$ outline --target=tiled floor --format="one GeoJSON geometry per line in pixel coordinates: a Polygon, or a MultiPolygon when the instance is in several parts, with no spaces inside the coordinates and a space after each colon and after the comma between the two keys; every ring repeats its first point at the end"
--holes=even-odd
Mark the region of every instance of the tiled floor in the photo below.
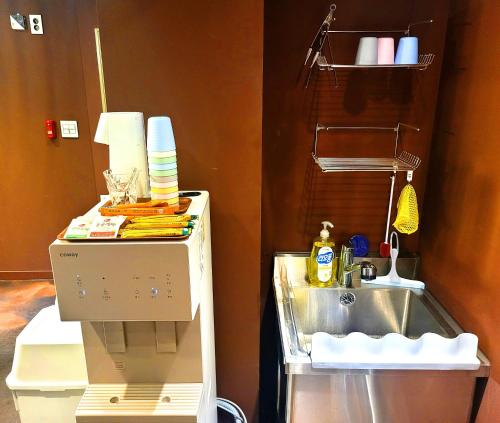
{"type": "Polygon", "coordinates": [[[54,304],[54,299],[55,293],[53,284],[49,281],[0,281],[0,414],[2,423],[18,423],[19,421],[12,397],[10,391],[5,384],[5,379],[11,369],[13,355],[16,337],[28,322],[37,314],[39,310],[47,306],[54,304]]]}

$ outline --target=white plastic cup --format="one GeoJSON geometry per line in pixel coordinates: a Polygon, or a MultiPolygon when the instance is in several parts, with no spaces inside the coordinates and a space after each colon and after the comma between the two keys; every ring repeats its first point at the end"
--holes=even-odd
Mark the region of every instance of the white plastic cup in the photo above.
{"type": "Polygon", "coordinates": [[[359,42],[355,63],[357,65],[377,65],[378,61],[378,42],[376,37],[362,37],[359,42]]]}

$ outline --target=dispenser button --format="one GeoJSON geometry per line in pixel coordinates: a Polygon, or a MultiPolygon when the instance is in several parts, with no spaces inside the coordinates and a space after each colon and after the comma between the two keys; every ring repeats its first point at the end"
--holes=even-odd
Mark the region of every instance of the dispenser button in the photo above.
{"type": "Polygon", "coordinates": [[[151,288],[151,294],[154,298],[155,297],[158,295],[159,291],[159,289],[157,288],[151,288]]]}
{"type": "Polygon", "coordinates": [[[79,292],[80,299],[81,298],[83,297],[86,296],[86,291],[85,289],[80,289],[79,292]]]}

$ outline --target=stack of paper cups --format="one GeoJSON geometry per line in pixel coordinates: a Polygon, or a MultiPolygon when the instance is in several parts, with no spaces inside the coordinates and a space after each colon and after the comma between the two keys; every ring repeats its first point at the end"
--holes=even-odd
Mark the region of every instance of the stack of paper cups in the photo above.
{"type": "Polygon", "coordinates": [[[169,117],[160,116],[148,118],[147,137],[147,145],[151,193],[151,199],[166,200],[170,206],[179,206],[177,166],[176,149],[172,125],[169,117]]]}

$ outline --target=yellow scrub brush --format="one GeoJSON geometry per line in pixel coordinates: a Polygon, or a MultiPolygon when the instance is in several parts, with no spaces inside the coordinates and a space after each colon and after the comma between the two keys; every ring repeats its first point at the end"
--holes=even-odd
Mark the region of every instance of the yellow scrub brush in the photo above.
{"type": "Polygon", "coordinates": [[[397,215],[393,225],[400,233],[411,234],[418,230],[419,220],[418,206],[416,193],[411,183],[413,175],[413,171],[406,172],[408,182],[401,192],[397,206],[397,215]]]}

